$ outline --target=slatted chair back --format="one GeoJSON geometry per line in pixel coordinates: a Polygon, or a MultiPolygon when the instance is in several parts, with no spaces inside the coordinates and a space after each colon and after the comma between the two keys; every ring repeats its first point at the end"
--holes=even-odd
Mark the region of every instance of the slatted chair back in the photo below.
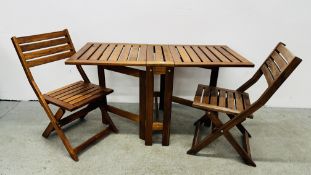
{"type": "Polygon", "coordinates": [[[29,68],[56,61],[68,58],[75,53],[75,49],[73,45],[69,35],[68,30],[59,31],[55,32],[36,35],[21,37],[15,38],[17,37],[12,38],[14,45],[18,53],[22,63],[24,67],[29,67],[29,68]]]}
{"type": "MultiPolygon", "coordinates": [[[[43,95],[35,81],[31,72],[30,68],[44,64],[56,61],[65,59],[71,56],[76,52],[68,31],[66,28],[65,30],[42,34],[29,36],[19,37],[15,37],[15,36],[11,38],[12,41],[21,63],[28,80],[36,95],[40,103],[48,114],[49,116],[53,116],[53,115],[43,95]]],[[[77,66],[77,68],[84,81],[88,83],[90,82],[84,71],[80,65],[77,66]]]]}
{"type": "Polygon", "coordinates": [[[247,109],[243,111],[240,115],[250,115],[264,105],[278,89],[294,70],[295,70],[302,60],[290,52],[284,43],[279,43],[273,50],[265,61],[251,79],[250,79],[240,87],[236,91],[243,92],[249,88],[253,85],[260,79],[263,74],[267,82],[268,86],[260,97],[247,109]]]}
{"type": "MultiPolygon", "coordinates": [[[[27,78],[39,100],[41,104],[46,103],[40,90],[35,81],[31,72],[30,68],[44,64],[68,58],[76,52],[68,31],[67,29],[60,31],[29,36],[19,37],[15,37],[15,36],[11,38],[12,41],[21,63],[26,74],[27,78]]],[[[82,77],[85,82],[90,82],[86,75],[81,66],[77,66],[78,70],[82,77]]]]}

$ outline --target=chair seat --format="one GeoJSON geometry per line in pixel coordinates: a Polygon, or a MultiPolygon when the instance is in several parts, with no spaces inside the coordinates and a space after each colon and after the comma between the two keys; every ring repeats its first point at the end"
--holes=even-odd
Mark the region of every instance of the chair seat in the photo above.
{"type": "Polygon", "coordinates": [[[47,93],[43,95],[47,102],[51,103],[67,110],[72,111],[81,107],[104,96],[113,92],[113,90],[108,88],[104,88],[94,84],[90,83],[86,83],[83,81],[78,81],[78,82],[71,84],[55,90],[47,93]]]}
{"type": "Polygon", "coordinates": [[[204,85],[199,84],[194,98],[193,106],[197,108],[219,112],[222,112],[230,114],[238,114],[242,111],[246,109],[251,105],[248,94],[244,92],[245,93],[238,92],[238,91],[221,88],[204,85]]]}

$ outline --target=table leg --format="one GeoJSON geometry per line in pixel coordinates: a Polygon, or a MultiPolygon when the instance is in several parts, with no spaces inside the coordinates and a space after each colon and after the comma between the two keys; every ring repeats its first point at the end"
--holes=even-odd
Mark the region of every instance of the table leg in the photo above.
{"type": "Polygon", "coordinates": [[[162,140],[162,144],[163,146],[167,146],[169,145],[170,135],[170,127],[171,117],[172,101],[173,85],[174,69],[173,67],[169,67],[166,69],[165,80],[164,101],[164,106],[163,123],[162,140]]]}
{"type": "Polygon", "coordinates": [[[145,124],[146,118],[145,120],[146,106],[146,91],[145,86],[146,80],[145,76],[146,78],[145,72],[141,72],[139,78],[139,111],[139,118],[140,116],[139,124],[140,122],[139,131],[139,135],[140,139],[145,139],[145,124]]]}
{"type": "Polygon", "coordinates": [[[154,85],[154,79],[153,68],[148,66],[147,68],[146,66],[146,82],[145,80],[146,86],[145,85],[146,95],[146,110],[145,117],[146,121],[145,128],[145,145],[149,145],[148,146],[152,145],[152,135],[153,117],[153,103],[154,85]]]}
{"type": "Polygon", "coordinates": [[[218,67],[216,68],[212,68],[211,71],[210,81],[209,86],[213,86],[216,87],[217,85],[218,76],[219,72],[219,68],[218,67]]]}
{"type": "MultiPolygon", "coordinates": [[[[99,85],[102,87],[106,87],[105,78],[105,71],[103,66],[98,66],[98,73],[99,85]]],[[[104,104],[105,109],[107,109],[107,98],[105,95],[102,100],[103,102],[103,106],[104,104]]],[[[108,124],[108,123],[104,117],[102,117],[102,121],[104,124],[108,124]]]]}
{"type": "Polygon", "coordinates": [[[102,66],[98,66],[98,73],[99,85],[102,87],[106,87],[105,78],[105,74],[104,67],[102,66]]]}
{"type": "Polygon", "coordinates": [[[161,75],[160,76],[160,99],[159,110],[163,110],[164,108],[164,98],[165,84],[165,75],[163,74],[161,75]]]}
{"type": "MultiPolygon", "coordinates": [[[[216,87],[217,85],[218,76],[219,72],[219,68],[218,67],[216,68],[212,68],[211,70],[210,81],[209,86],[211,86],[216,87]]],[[[210,121],[209,117],[203,117],[205,118],[204,122],[204,126],[208,126],[207,127],[211,125],[211,121],[210,121]]],[[[208,115],[208,113],[207,111],[205,115],[208,115]]]]}

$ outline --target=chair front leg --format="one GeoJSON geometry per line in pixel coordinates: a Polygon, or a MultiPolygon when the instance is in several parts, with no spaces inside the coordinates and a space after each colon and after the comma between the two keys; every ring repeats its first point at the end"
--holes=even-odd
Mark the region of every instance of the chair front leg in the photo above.
{"type": "MultiPolygon", "coordinates": [[[[250,153],[251,152],[248,152],[240,146],[229,131],[228,129],[228,131],[223,133],[225,137],[238,153],[242,158],[245,162],[247,164],[252,166],[256,166],[256,165],[251,158],[250,153]]],[[[211,119],[213,123],[214,123],[217,128],[219,128],[223,126],[223,124],[219,118],[215,114],[211,114],[214,116],[211,119]]],[[[248,134],[246,130],[245,131],[243,134],[248,134]]],[[[240,126],[242,126],[241,124],[240,126]]]]}
{"type": "Polygon", "coordinates": [[[62,116],[64,115],[65,111],[64,109],[59,108],[59,109],[54,116],[47,114],[49,115],[50,123],[46,129],[43,134],[43,136],[47,138],[52,131],[55,130],[56,133],[59,137],[63,143],[66,149],[70,155],[73,160],[77,161],[79,160],[76,152],[71,145],[68,139],[61,128],[61,124],[59,122],[62,116]]]}
{"type": "MultiPolygon", "coordinates": [[[[227,131],[221,130],[219,132],[219,128],[220,128],[224,125],[218,117],[217,113],[213,112],[211,112],[208,116],[212,122],[212,123],[215,127],[215,130],[204,139],[200,142],[196,141],[198,143],[195,143],[193,142],[192,148],[186,153],[191,154],[195,154],[205,147],[213,141],[222,135],[226,136],[225,137],[234,148],[248,165],[255,166],[257,166],[256,165],[251,158],[249,149],[249,145],[243,146],[246,147],[247,147],[247,149],[243,149],[237,142],[234,138],[229,131],[229,128],[227,131]]],[[[248,133],[246,131],[243,133],[248,135],[248,133]]],[[[244,136],[247,140],[247,136],[246,138],[245,135],[244,136]]],[[[194,136],[197,137],[199,136],[194,136]]]]}

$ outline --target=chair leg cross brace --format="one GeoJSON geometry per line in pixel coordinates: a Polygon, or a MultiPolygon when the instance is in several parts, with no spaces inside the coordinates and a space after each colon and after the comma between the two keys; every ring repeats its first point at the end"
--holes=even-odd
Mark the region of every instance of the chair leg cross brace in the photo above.
{"type": "Polygon", "coordinates": [[[54,116],[51,116],[56,120],[51,120],[51,121],[43,133],[42,136],[46,138],[55,130],[58,136],[59,136],[66,148],[73,160],[78,161],[78,157],[77,154],[83,150],[88,146],[98,141],[112,132],[116,133],[119,131],[118,130],[114,124],[106,110],[105,105],[105,104],[96,102],[98,103],[92,103],[90,104],[86,107],[62,119],[63,116],[65,112],[65,110],[61,108],[60,107],[54,116]],[[79,118],[84,118],[87,114],[89,112],[93,110],[98,107],[101,111],[102,115],[102,120],[103,124],[107,124],[109,126],[104,129],[87,140],[75,148],[72,147],[69,141],[61,127],[79,118]]]}
{"type": "MultiPolygon", "coordinates": [[[[193,140],[192,147],[187,153],[193,155],[195,154],[215,140],[219,137],[223,135],[229,142],[238,153],[245,162],[247,164],[253,166],[257,166],[254,162],[251,157],[249,143],[249,139],[250,135],[249,135],[247,130],[239,123],[235,125],[242,132],[243,136],[243,149],[234,138],[229,131],[233,126],[230,128],[224,129],[224,125],[218,117],[217,112],[212,112],[207,115],[215,127],[215,130],[210,134],[203,139],[203,140],[199,141],[199,128],[202,123],[198,122],[196,126],[195,132],[193,140]]],[[[233,117],[232,115],[230,118],[233,117]]]]}

